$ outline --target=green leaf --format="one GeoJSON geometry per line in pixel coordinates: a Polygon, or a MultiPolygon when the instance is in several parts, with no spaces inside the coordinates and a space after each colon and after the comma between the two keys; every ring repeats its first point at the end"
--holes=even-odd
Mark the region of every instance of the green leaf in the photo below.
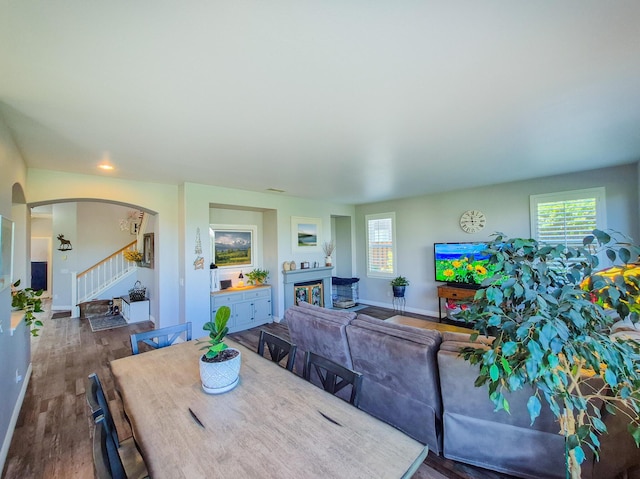
{"type": "Polygon", "coordinates": [[[532,426],[534,423],[536,418],[540,415],[541,409],[541,404],[539,398],[534,395],[528,399],[527,404],[527,408],[529,412],[532,426]]]}
{"type": "Polygon", "coordinates": [[[588,436],[590,428],[586,425],[583,425],[578,427],[576,432],[580,440],[582,441],[588,436]]]}
{"type": "Polygon", "coordinates": [[[509,375],[512,373],[512,369],[510,365],[508,360],[504,357],[501,357],[500,360],[502,367],[506,374],[509,375]]]}
{"type": "Polygon", "coordinates": [[[621,261],[625,263],[629,263],[631,256],[631,255],[630,251],[626,248],[620,248],[618,252],[619,257],[621,261]]]}
{"type": "Polygon", "coordinates": [[[490,373],[491,380],[494,381],[494,382],[498,380],[499,376],[499,369],[497,365],[496,364],[492,364],[489,371],[490,373]]]}
{"type": "Polygon", "coordinates": [[[576,447],[574,450],[574,453],[577,463],[581,465],[585,458],[585,454],[582,448],[580,447],[576,447]]]}
{"type": "Polygon", "coordinates": [[[592,423],[594,428],[599,432],[603,433],[607,431],[606,425],[604,423],[600,418],[596,417],[592,417],[592,423]]]}
{"type": "Polygon", "coordinates": [[[527,345],[528,349],[531,354],[532,358],[538,362],[542,360],[544,353],[538,342],[531,340],[527,345]]]}
{"type": "Polygon", "coordinates": [[[640,447],[640,426],[635,425],[630,423],[627,427],[627,428],[629,432],[632,436],[635,442],[637,447],[640,447]]]}
{"type": "Polygon", "coordinates": [[[499,326],[501,323],[501,317],[497,315],[492,315],[487,324],[489,325],[487,326],[494,326],[492,327],[499,326]]]}
{"type": "Polygon", "coordinates": [[[567,449],[570,451],[578,447],[579,447],[580,443],[579,437],[575,434],[571,434],[566,437],[567,449]]]}
{"type": "Polygon", "coordinates": [[[613,387],[615,387],[618,383],[617,377],[615,373],[612,369],[611,367],[607,367],[606,372],[605,370],[604,378],[607,383],[608,384],[613,387]]]}
{"type": "Polygon", "coordinates": [[[512,355],[516,353],[518,347],[516,342],[512,341],[507,341],[509,342],[505,342],[502,346],[502,354],[507,357],[512,355]]]}
{"type": "Polygon", "coordinates": [[[510,406],[508,400],[505,398],[503,398],[503,401],[502,406],[505,411],[510,414],[510,406]]]}

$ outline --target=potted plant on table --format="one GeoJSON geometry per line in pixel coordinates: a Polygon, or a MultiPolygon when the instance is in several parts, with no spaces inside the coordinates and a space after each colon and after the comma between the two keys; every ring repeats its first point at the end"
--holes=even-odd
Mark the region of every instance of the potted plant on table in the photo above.
{"type": "Polygon", "coordinates": [[[202,348],[208,351],[200,357],[200,373],[203,390],[210,394],[219,394],[231,390],[238,384],[241,361],[241,352],[234,348],[230,348],[222,341],[228,332],[227,324],[231,313],[229,306],[221,306],[216,312],[215,319],[204,324],[203,329],[209,332],[209,345],[202,348]]]}
{"type": "Polygon", "coordinates": [[[17,288],[20,284],[22,280],[18,280],[11,285],[12,302],[11,306],[16,310],[23,310],[25,314],[25,321],[30,329],[32,336],[38,336],[39,329],[43,326],[42,322],[34,313],[44,312],[42,308],[42,298],[43,290],[35,290],[31,288],[27,288],[19,290],[17,288]]]}
{"type": "MultiPolygon", "coordinates": [[[[604,253],[610,261],[626,264],[637,262],[640,249],[623,239],[616,239],[604,232],[595,229],[592,234],[584,239],[582,247],[545,246],[532,239],[508,239],[499,232],[487,246],[486,253],[495,269],[495,276],[485,281],[467,310],[458,314],[456,318],[474,322],[474,329],[485,335],[496,337],[488,348],[463,347],[461,354],[469,362],[480,367],[476,386],[487,385],[490,399],[498,410],[510,410],[505,394],[530,385],[534,391],[526,405],[532,422],[539,416],[544,401],[559,421],[559,429],[565,440],[567,474],[574,479],[580,478],[581,466],[589,449],[597,455],[600,446],[599,435],[606,433],[604,414],[618,414],[628,420],[628,431],[640,447],[640,342],[618,339],[610,335],[612,325],[619,319],[629,318],[637,324],[640,293],[640,277],[636,274],[610,276],[598,274],[598,253],[604,253]]],[[[625,266],[620,271],[633,271],[625,266]]]]}
{"type": "Polygon", "coordinates": [[[246,274],[249,284],[258,285],[265,283],[267,278],[268,278],[269,272],[268,270],[264,270],[257,268],[246,274]]]}
{"type": "Polygon", "coordinates": [[[393,289],[393,293],[394,297],[399,298],[404,297],[406,288],[409,284],[409,280],[403,276],[398,276],[393,279],[390,283],[393,289]]]}

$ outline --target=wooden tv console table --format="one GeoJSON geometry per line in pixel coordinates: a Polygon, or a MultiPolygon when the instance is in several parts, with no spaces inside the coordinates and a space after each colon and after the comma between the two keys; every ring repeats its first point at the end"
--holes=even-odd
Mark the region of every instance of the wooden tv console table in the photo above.
{"type": "Polygon", "coordinates": [[[438,295],[439,317],[440,321],[442,318],[442,299],[449,300],[454,300],[473,299],[477,290],[469,288],[464,288],[447,285],[443,285],[437,287],[438,295]]]}

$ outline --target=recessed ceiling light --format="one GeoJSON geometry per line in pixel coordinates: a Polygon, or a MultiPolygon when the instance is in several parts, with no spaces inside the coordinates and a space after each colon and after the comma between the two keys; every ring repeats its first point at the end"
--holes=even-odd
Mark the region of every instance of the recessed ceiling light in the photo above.
{"type": "Polygon", "coordinates": [[[108,171],[112,170],[115,168],[111,165],[107,164],[101,164],[97,166],[103,170],[108,171]]]}

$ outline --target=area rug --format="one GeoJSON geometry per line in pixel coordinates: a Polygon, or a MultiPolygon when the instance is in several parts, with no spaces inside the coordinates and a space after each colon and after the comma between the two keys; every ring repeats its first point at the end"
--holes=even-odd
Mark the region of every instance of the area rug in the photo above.
{"type": "Polygon", "coordinates": [[[52,314],[51,318],[54,319],[64,318],[72,316],[71,315],[71,311],[53,311],[52,314]]]}
{"type": "Polygon", "coordinates": [[[117,328],[128,325],[127,321],[120,315],[109,315],[107,316],[102,316],[92,317],[88,318],[93,332],[101,331],[111,329],[117,328]]]}

